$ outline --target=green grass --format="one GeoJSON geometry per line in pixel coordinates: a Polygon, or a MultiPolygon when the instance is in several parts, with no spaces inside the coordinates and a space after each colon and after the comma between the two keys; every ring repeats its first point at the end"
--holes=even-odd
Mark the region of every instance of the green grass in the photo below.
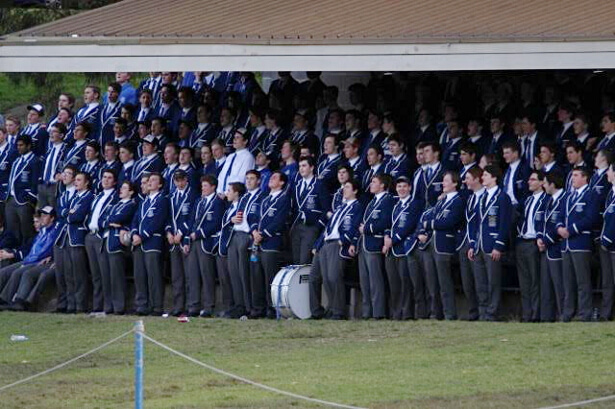
{"type": "MultiPolygon", "coordinates": [[[[211,320],[196,319],[185,325],[173,319],[149,318],[145,320],[146,334],[202,361],[259,382],[296,393],[331,401],[374,408],[528,408],[581,400],[615,393],[615,323],[536,324],[445,322],[422,321],[414,322],[247,321],[211,320]]],[[[109,340],[131,328],[135,317],[110,317],[99,319],[86,317],[0,312],[0,386],[53,366],[109,340]],[[29,335],[28,342],[9,342],[9,336],[16,333],[29,335]]],[[[0,408],[128,408],[133,398],[133,345],[132,336],[68,367],[0,394],[0,408]]],[[[210,372],[169,353],[150,343],[145,344],[145,395],[147,408],[298,408],[318,406],[266,392],[210,372]]],[[[615,400],[590,407],[613,407],[615,400]]]]}

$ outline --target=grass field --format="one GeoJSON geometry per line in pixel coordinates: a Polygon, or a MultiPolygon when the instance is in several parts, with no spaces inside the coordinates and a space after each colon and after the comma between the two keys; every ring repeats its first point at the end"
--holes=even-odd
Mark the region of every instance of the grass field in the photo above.
{"type": "MultiPolygon", "coordinates": [[[[259,382],[296,393],[326,400],[372,408],[531,408],[615,394],[615,323],[527,324],[509,323],[348,321],[241,321],[196,319],[184,325],[173,319],[146,318],[145,327],[148,335],[199,360],[259,382]]],[[[108,317],[104,318],[3,312],[0,316],[0,386],[53,366],[109,340],[131,328],[135,317],[108,317]],[[31,338],[26,342],[10,342],[10,334],[25,334],[31,338]]],[[[130,408],[133,397],[133,335],[101,351],[56,372],[0,393],[0,408],[130,408]]],[[[217,375],[171,354],[150,343],[145,344],[145,408],[298,408],[318,406],[277,395],[217,375]]],[[[615,400],[590,407],[614,407],[615,400]]]]}

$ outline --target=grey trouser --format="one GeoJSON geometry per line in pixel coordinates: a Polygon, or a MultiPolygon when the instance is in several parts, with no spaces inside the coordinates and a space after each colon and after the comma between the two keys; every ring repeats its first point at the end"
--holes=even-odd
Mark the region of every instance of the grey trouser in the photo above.
{"type": "Polygon", "coordinates": [[[105,248],[103,252],[103,262],[102,264],[104,268],[102,272],[103,280],[103,291],[105,295],[105,312],[125,313],[126,286],[127,256],[126,252],[108,253],[105,248]]]}
{"type": "Polygon", "coordinates": [[[574,313],[575,302],[578,298],[578,314],[580,319],[584,321],[590,321],[592,313],[592,289],[590,264],[591,256],[591,252],[580,252],[562,251],[563,262],[562,266],[564,281],[565,303],[563,318],[567,320],[571,319],[574,313]],[[574,284],[576,281],[577,293],[574,292],[574,284]]]}
{"type": "Polygon", "coordinates": [[[57,184],[49,185],[43,184],[39,184],[37,194],[37,206],[39,209],[48,206],[56,207],[57,193],[57,184]]]}
{"type": "Polygon", "coordinates": [[[251,239],[249,233],[234,231],[228,249],[228,266],[232,291],[232,297],[234,302],[235,314],[242,315],[250,312],[252,308],[252,299],[250,285],[250,273],[249,250],[251,239]]]}
{"type": "Polygon", "coordinates": [[[475,260],[473,264],[479,307],[479,320],[496,320],[499,309],[501,298],[501,280],[502,270],[501,259],[498,261],[493,261],[491,257],[491,253],[486,253],[482,251],[475,255],[475,260]]]}
{"type": "Polygon", "coordinates": [[[279,270],[279,263],[280,255],[278,251],[258,251],[258,261],[250,263],[252,300],[252,315],[263,316],[268,313],[273,313],[273,305],[271,295],[270,286],[275,276],[279,270]]]}
{"type": "Polygon", "coordinates": [[[67,309],[67,294],[66,277],[70,268],[70,261],[67,248],[62,248],[54,245],[53,252],[53,257],[56,268],[55,269],[55,274],[57,294],[57,302],[56,304],[58,309],[67,309]]]}
{"type": "Polygon", "coordinates": [[[422,255],[422,251],[415,247],[406,257],[407,265],[413,290],[413,296],[415,304],[414,309],[414,317],[418,319],[424,319],[429,318],[428,299],[428,295],[425,286],[425,272],[423,266],[422,255]]]}
{"type": "Polygon", "coordinates": [[[178,312],[185,312],[187,285],[186,275],[186,270],[189,265],[188,257],[184,254],[180,245],[175,245],[175,248],[169,251],[171,270],[171,276],[173,296],[173,311],[178,312]]]}
{"type": "Polygon", "coordinates": [[[43,291],[46,285],[54,280],[55,273],[55,269],[48,264],[43,269],[35,269],[33,268],[28,270],[23,274],[16,293],[14,297],[14,300],[24,301],[30,304],[35,303],[38,297],[43,291]]]}
{"type": "Polygon", "coordinates": [[[68,247],[68,253],[69,257],[68,261],[71,265],[67,272],[66,278],[67,292],[68,310],[78,312],[86,312],[88,309],[88,291],[89,287],[88,282],[88,268],[86,251],[84,246],[68,247]]]}
{"type": "Polygon", "coordinates": [[[188,311],[191,313],[197,313],[202,309],[213,313],[215,305],[215,288],[216,266],[216,257],[212,254],[208,254],[203,251],[201,247],[201,239],[192,243],[188,259],[188,272],[187,276],[188,284],[188,311]]]}
{"type": "Polygon", "coordinates": [[[310,226],[298,223],[294,225],[291,231],[291,238],[292,258],[294,264],[310,264],[312,257],[312,251],[314,244],[318,237],[320,230],[318,226],[310,226]]]}
{"type": "Polygon", "coordinates": [[[102,265],[102,247],[103,243],[102,239],[91,233],[88,233],[85,238],[85,248],[88,260],[92,286],[92,310],[96,312],[110,311],[110,304],[105,300],[103,290],[102,265]]]}
{"type": "MultiPolygon", "coordinates": [[[[14,301],[14,298],[20,286],[22,279],[28,274],[30,279],[35,281],[41,273],[49,268],[49,264],[40,265],[36,262],[35,264],[21,265],[20,267],[13,270],[8,281],[0,294],[0,300],[8,303],[14,301]]],[[[24,297],[22,301],[26,301],[24,297]]]]}
{"type": "Polygon", "coordinates": [[[478,305],[478,300],[476,290],[476,283],[472,266],[472,262],[468,259],[467,255],[469,248],[469,244],[464,244],[459,251],[459,255],[460,271],[463,290],[468,303],[468,319],[473,320],[479,318],[478,305]]]}
{"type": "Polygon", "coordinates": [[[540,254],[535,240],[517,240],[515,256],[516,256],[516,264],[521,294],[522,314],[522,320],[526,322],[537,322],[540,318],[540,254]]]}
{"type": "Polygon", "coordinates": [[[602,286],[602,301],[601,318],[610,320],[613,315],[613,305],[615,298],[615,253],[610,252],[600,247],[601,272],[602,286]]]}
{"type": "Polygon", "coordinates": [[[162,271],[162,256],[160,252],[156,251],[145,252],[141,245],[133,250],[134,270],[135,292],[135,307],[137,312],[144,313],[152,312],[156,314],[163,312],[164,286],[162,271]]]}
{"type": "Polygon", "coordinates": [[[541,261],[540,305],[540,318],[542,322],[551,322],[555,321],[557,316],[561,317],[563,312],[564,302],[564,292],[562,272],[562,259],[549,260],[545,251],[540,255],[541,261]]]}
{"type": "Polygon", "coordinates": [[[33,224],[34,206],[28,203],[23,205],[18,205],[13,197],[9,197],[5,208],[6,224],[6,228],[14,233],[18,240],[22,243],[26,240],[35,236],[36,232],[33,224]]]}
{"type": "Polygon", "coordinates": [[[362,249],[359,254],[358,258],[359,266],[360,284],[362,296],[362,318],[384,318],[386,314],[386,303],[385,288],[383,272],[383,255],[380,253],[370,253],[362,249]]]}
{"type": "Polygon", "coordinates": [[[385,258],[385,264],[389,286],[390,296],[390,312],[391,318],[395,319],[404,320],[414,318],[415,307],[414,302],[413,286],[411,280],[408,265],[407,256],[398,257],[391,254],[385,258]]]}
{"type": "Polygon", "coordinates": [[[426,287],[428,292],[430,301],[429,308],[429,314],[431,318],[440,319],[444,317],[439,280],[438,279],[438,272],[436,264],[435,253],[432,249],[432,244],[429,244],[428,248],[420,252],[425,274],[426,287]]]}

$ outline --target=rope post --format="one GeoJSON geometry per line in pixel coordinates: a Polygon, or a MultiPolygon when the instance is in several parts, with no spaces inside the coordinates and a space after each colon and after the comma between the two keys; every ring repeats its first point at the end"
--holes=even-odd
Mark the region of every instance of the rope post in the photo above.
{"type": "Polygon", "coordinates": [[[144,345],[143,341],[144,329],[144,322],[141,320],[135,322],[135,344],[134,348],[135,354],[135,409],[143,409],[143,382],[144,360],[144,345]]]}

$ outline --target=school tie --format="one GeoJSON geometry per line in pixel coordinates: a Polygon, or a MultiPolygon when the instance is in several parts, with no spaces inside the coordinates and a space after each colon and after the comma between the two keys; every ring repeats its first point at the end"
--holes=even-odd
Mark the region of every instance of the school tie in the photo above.
{"type": "Polygon", "coordinates": [[[47,159],[51,159],[50,160],[46,161],[44,173],[44,182],[48,183],[52,183],[51,179],[52,179],[55,167],[56,167],[56,158],[57,154],[60,149],[57,149],[53,148],[50,153],[50,157],[47,159]]]}
{"type": "Polygon", "coordinates": [[[527,163],[531,165],[531,160],[532,156],[531,149],[531,141],[529,135],[524,142],[525,148],[525,155],[527,162],[527,163]]]}
{"type": "Polygon", "coordinates": [[[237,155],[238,154],[234,153],[233,152],[232,157],[230,164],[224,177],[224,180],[222,185],[224,189],[226,189],[226,185],[228,177],[229,177],[233,167],[233,165],[236,159],[237,155]]]}
{"type": "Polygon", "coordinates": [[[433,171],[431,167],[427,167],[427,171],[426,175],[427,177],[427,181],[431,181],[433,171]]]}
{"type": "Polygon", "coordinates": [[[328,226],[327,230],[327,234],[330,235],[334,228],[337,224],[341,218],[341,217],[345,212],[348,205],[349,204],[345,203],[341,206],[340,206],[334,215],[331,220],[331,222],[328,226]]]}
{"type": "Polygon", "coordinates": [[[532,207],[535,199],[533,195],[529,198],[529,202],[525,210],[525,221],[523,225],[522,237],[526,235],[528,230],[528,225],[531,219],[532,215],[532,207]]]}

